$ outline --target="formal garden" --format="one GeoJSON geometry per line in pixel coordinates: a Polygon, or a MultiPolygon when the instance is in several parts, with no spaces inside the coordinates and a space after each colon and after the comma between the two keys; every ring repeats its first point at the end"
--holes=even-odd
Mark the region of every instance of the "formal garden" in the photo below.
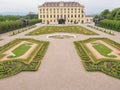
{"type": "MultiPolygon", "coordinates": [[[[110,12],[109,10],[105,10],[96,18],[100,19],[97,26],[88,23],[87,27],[92,28],[91,30],[88,29],[78,24],[79,25],[53,25],[46,25],[38,27],[38,26],[34,24],[42,22],[36,18],[35,19],[36,15],[32,18],[28,18],[29,22],[28,26],[23,20],[22,22],[21,18],[27,17],[14,16],[14,18],[15,19],[11,19],[12,16],[4,16],[4,20],[3,21],[3,16],[0,16],[0,21],[1,19],[0,26],[0,33],[1,35],[7,32],[10,32],[8,36],[9,38],[13,38],[13,36],[15,40],[11,41],[8,43],[2,46],[0,46],[0,79],[12,76],[17,74],[23,71],[37,71],[41,63],[41,61],[45,54],[48,47],[49,43],[48,41],[38,41],[43,39],[41,39],[40,34],[41,35],[45,35],[45,40],[56,39],[69,39],[74,40],[75,38],[80,39],[84,40],[83,41],[74,41],[74,43],[76,50],[78,54],[82,60],[83,65],[87,71],[99,71],[111,76],[115,77],[120,79],[120,44],[107,38],[102,38],[105,36],[101,34],[101,38],[91,38],[88,37],[100,36],[99,34],[94,31],[97,30],[102,32],[109,36],[114,37],[115,37],[120,30],[120,23],[118,15],[119,11],[119,8],[110,12]],[[24,39],[18,39],[17,34],[22,33],[24,32],[28,32],[29,33],[24,34],[23,37],[31,37],[36,39],[27,38],[29,39],[22,38],[24,39]],[[84,35],[84,37],[79,37],[80,34],[84,35]],[[29,32],[27,30],[31,30],[32,28],[33,30],[29,32]],[[85,38],[89,38],[89,39],[85,40],[85,38]],[[40,37],[40,38],[36,38],[39,37],[40,37]]],[[[0,37],[0,42],[4,42],[5,40],[9,40],[9,39],[2,37],[0,37]]]]}
{"type": "Polygon", "coordinates": [[[74,42],[75,46],[76,49],[79,56],[81,57],[83,65],[87,71],[100,71],[106,74],[120,79],[120,44],[116,42],[106,38],[89,38],[89,39],[81,41],[76,41],[74,42]]]}
{"type": "Polygon", "coordinates": [[[39,67],[42,59],[46,51],[49,44],[49,42],[42,41],[31,39],[17,39],[5,45],[0,47],[0,78],[3,78],[15,75],[23,71],[34,71],[38,70],[39,67]]]}
{"type": "Polygon", "coordinates": [[[42,27],[41,27],[37,29],[32,32],[31,32],[28,34],[26,35],[35,35],[48,34],[59,32],[70,33],[80,34],[89,35],[98,35],[98,34],[85,28],[81,26],[44,26],[42,27]]]}

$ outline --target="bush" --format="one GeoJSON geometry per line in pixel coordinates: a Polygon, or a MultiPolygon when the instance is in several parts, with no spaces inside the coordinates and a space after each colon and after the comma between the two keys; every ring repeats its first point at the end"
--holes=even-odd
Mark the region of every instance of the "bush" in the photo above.
{"type": "Polygon", "coordinates": [[[110,20],[104,19],[106,20],[102,20],[99,22],[99,26],[105,28],[115,30],[120,32],[120,21],[116,20],[110,20]]]}

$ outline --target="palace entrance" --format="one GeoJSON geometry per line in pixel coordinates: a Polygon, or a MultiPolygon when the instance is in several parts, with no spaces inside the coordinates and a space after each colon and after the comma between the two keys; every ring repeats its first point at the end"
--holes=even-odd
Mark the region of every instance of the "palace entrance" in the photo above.
{"type": "Polygon", "coordinates": [[[65,24],[65,21],[67,20],[63,19],[58,19],[58,24],[65,24]]]}

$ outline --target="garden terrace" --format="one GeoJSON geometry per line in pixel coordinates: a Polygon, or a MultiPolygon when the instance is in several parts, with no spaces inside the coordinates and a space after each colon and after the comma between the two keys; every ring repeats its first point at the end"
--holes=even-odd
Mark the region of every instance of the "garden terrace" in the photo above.
{"type": "Polygon", "coordinates": [[[34,35],[47,34],[59,32],[70,33],[82,34],[89,35],[96,35],[98,34],[85,28],[80,26],[44,26],[42,27],[41,27],[37,29],[32,32],[31,32],[28,34],[26,35],[34,35]]]}
{"type": "Polygon", "coordinates": [[[120,78],[120,67],[119,69],[120,65],[120,44],[113,41],[109,39],[105,38],[92,38],[82,41],[75,41],[74,43],[77,51],[82,60],[82,62],[84,66],[87,71],[100,71],[104,72],[104,73],[112,76],[118,78],[120,78]]]}
{"type": "Polygon", "coordinates": [[[38,68],[41,62],[40,60],[41,60],[45,53],[47,49],[49,42],[40,41],[32,39],[17,39],[5,45],[0,47],[0,78],[3,78],[11,76],[16,74],[22,71],[36,71],[38,68]]]}

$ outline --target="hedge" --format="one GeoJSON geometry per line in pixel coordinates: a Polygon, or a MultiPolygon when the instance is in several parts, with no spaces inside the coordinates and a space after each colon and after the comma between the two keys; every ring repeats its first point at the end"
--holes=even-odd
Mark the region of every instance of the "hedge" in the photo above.
{"type": "MultiPolygon", "coordinates": [[[[25,27],[25,25],[23,21],[17,20],[15,21],[10,21],[4,22],[0,22],[0,34],[4,33],[15,30],[20,28],[25,27]]],[[[42,21],[37,19],[32,19],[30,20],[29,21],[29,25],[33,25],[37,23],[40,23],[42,21]]]]}
{"type": "Polygon", "coordinates": [[[120,21],[116,20],[110,20],[104,19],[106,20],[101,20],[98,25],[101,27],[113,30],[119,31],[120,33],[120,21]]]}
{"type": "Polygon", "coordinates": [[[41,20],[37,19],[33,19],[29,20],[29,25],[33,25],[37,23],[41,23],[41,20]]]}

